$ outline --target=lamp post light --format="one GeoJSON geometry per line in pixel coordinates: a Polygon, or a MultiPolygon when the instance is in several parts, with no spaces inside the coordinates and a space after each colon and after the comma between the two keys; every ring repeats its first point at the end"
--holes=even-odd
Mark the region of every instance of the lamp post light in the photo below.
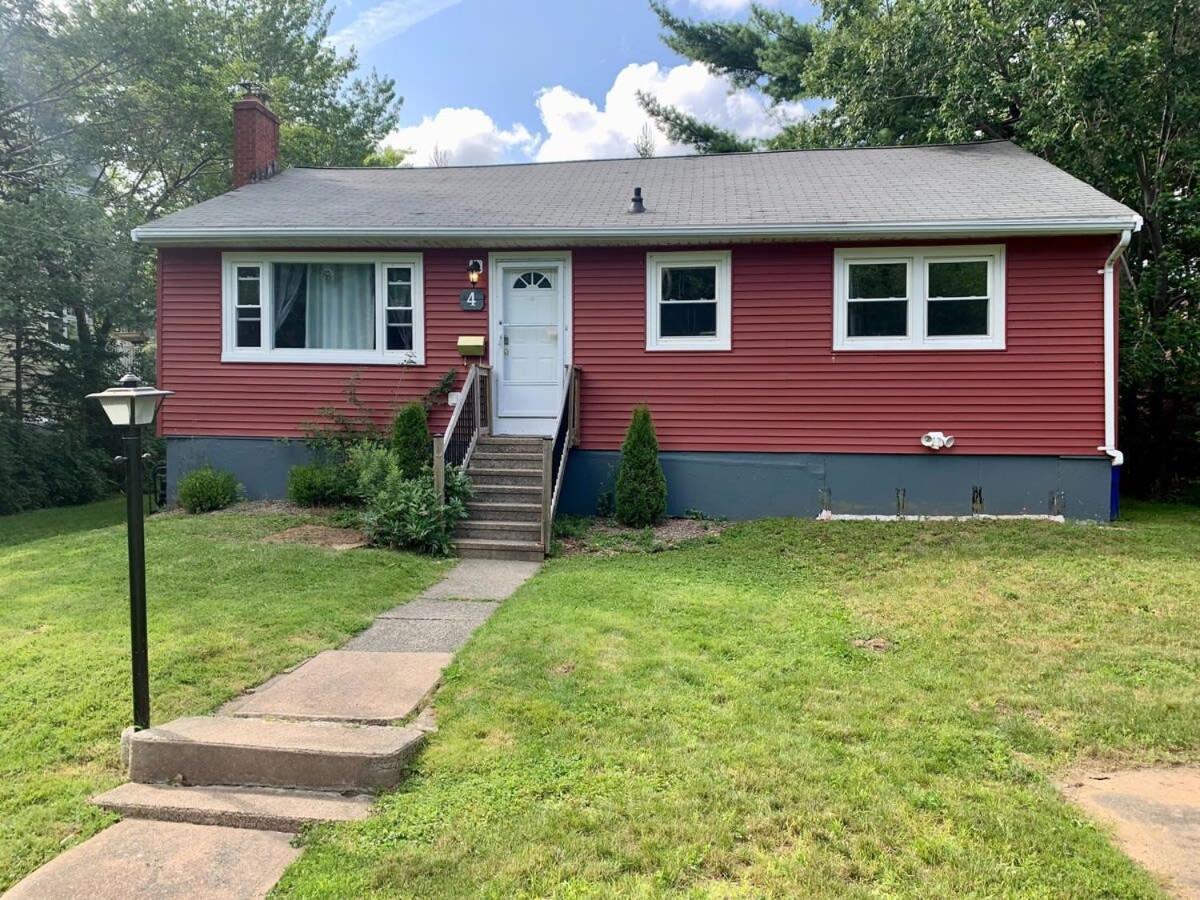
{"type": "Polygon", "coordinates": [[[142,455],[142,427],[152,423],[163,399],[174,393],[142,385],[134,374],[127,374],[120,379],[117,386],[86,396],[98,400],[112,424],[122,429],[124,455],[116,458],[116,463],[124,463],[126,474],[127,526],[130,603],[134,727],[139,730],[150,726],[146,612],[142,455]]]}

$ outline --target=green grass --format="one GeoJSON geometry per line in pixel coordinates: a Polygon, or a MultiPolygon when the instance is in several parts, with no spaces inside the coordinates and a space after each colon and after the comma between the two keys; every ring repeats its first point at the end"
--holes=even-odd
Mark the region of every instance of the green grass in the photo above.
{"type": "MultiPolygon", "coordinates": [[[[111,501],[78,508],[50,510],[0,519],[0,891],[60,851],[103,828],[113,817],[87,805],[88,797],[123,780],[118,757],[119,734],[131,719],[127,579],[123,501],[111,501]]],[[[147,520],[149,636],[153,722],[160,723],[180,715],[204,713],[268,676],[342,640],[369,623],[374,614],[407,598],[436,578],[443,564],[410,555],[370,550],[339,553],[307,546],[264,543],[260,538],[305,520],[279,515],[254,516],[230,512],[201,516],[155,516],[147,520]]]]}
{"type": "Polygon", "coordinates": [[[1028,522],[876,524],[772,520],[746,524],[669,552],[558,558],[500,609],[457,658],[437,702],[440,726],[404,787],[379,801],[377,814],[362,824],[320,827],[276,891],[281,897],[458,896],[1160,896],[1157,885],[1054,791],[1053,776],[1085,761],[1197,761],[1200,751],[1200,509],[1140,506],[1115,528],[1028,522]],[[851,641],[878,635],[895,643],[890,653],[858,649],[851,641]]]}

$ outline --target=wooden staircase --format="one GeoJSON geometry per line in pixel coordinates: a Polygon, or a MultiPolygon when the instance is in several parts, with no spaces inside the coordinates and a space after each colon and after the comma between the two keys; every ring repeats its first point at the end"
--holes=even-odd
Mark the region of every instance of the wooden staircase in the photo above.
{"type": "Polygon", "coordinates": [[[531,438],[480,435],[466,470],[474,489],[474,495],[468,506],[468,518],[458,525],[454,547],[462,557],[538,560],[544,557],[543,534],[543,517],[549,489],[546,476],[547,439],[531,438]]]}
{"type": "Polygon", "coordinates": [[[562,404],[550,438],[494,435],[491,367],[472,364],[444,434],[434,437],[433,469],[435,489],[440,495],[444,490],[447,467],[463,467],[472,483],[473,496],[468,505],[468,516],[456,529],[454,547],[461,557],[541,561],[549,550],[554,517],[563,488],[569,452],[579,441],[580,397],[580,369],[566,366],[562,404]]]}

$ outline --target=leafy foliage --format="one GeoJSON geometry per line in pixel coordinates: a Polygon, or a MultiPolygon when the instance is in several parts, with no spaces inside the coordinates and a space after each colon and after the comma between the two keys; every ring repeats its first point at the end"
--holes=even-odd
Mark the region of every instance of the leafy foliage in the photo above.
{"type": "Polygon", "coordinates": [[[312,507],[329,506],[339,506],[354,503],[360,499],[357,493],[357,474],[350,466],[343,464],[313,463],[294,466],[289,471],[287,494],[290,500],[299,505],[312,507]]]}
{"type": "Polygon", "coordinates": [[[242,488],[231,473],[207,465],[187,473],[180,479],[177,490],[179,503],[188,513],[201,513],[214,511],[226,508],[237,502],[242,494],[242,488]]]}
{"type": "Polygon", "coordinates": [[[11,396],[17,419],[69,429],[88,445],[115,450],[114,436],[95,404],[84,404],[83,395],[111,383],[118,374],[114,338],[119,331],[151,331],[154,313],[154,251],[131,243],[128,230],[142,222],[223,192],[228,187],[232,150],[231,102],[245,81],[263,85],[282,121],[282,164],[396,164],[396,153],[375,156],[380,141],[396,124],[399,106],[392,80],[359,74],[355,53],[338,52],[327,40],[330,14],[322,0],[145,0],[134,5],[120,0],[0,0],[0,354],[0,389],[11,396]]]}
{"type": "Polygon", "coordinates": [[[431,464],[432,454],[432,443],[428,427],[426,409],[420,402],[414,401],[401,407],[394,416],[391,439],[391,447],[396,457],[397,463],[404,478],[412,479],[431,464]]]}
{"type": "Polygon", "coordinates": [[[20,422],[9,412],[0,411],[0,516],[49,506],[76,505],[92,502],[111,492],[114,486],[109,476],[112,470],[111,459],[105,452],[88,447],[78,433],[30,425],[20,422]]]}
{"type": "MultiPolygon", "coordinates": [[[[1135,209],[1145,219],[1121,269],[1121,434],[1128,461],[1124,483],[1142,493],[1170,494],[1200,475],[1200,226],[1200,202],[1195,191],[1200,168],[1200,3],[1196,0],[1121,0],[1080,4],[1059,0],[823,0],[817,22],[803,24],[787,13],[758,6],[742,22],[691,22],[656,0],[652,5],[665,29],[664,41],[674,50],[778,101],[829,99],[812,117],[790,125],[765,145],[776,149],[971,141],[983,138],[1012,140],[1135,209]]],[[[648,100],[646,106],[676,139],[712,153],[734,148],[738,138],[648,100]]]]}
{"type": "Polygon", "coordinates": [[[621,523],[634,527],[643,527],[655,523],[665,514],[667,493],[666,481],[658,456],[658,444],[649,408],[643,405],[635,408],[621,451],[621,459],[615,486],[615,503],[616,517],[621,523]]]}
{"type": "Polygon", "coordinates": [[[395,452],[389,448],[362,443],[351,450],[350,457],[358,473],[358,492],[366,501],[361,523],[371,542],[378,546],[408,549],[436,555],[449,555],[455,526],[466,517],[466,503],[472,491],[469,479],[461,470],[451,468],[446,471],[445,501],[436,496],[431,470],[427,467],[414,476],[406,475],[395,452]]]}

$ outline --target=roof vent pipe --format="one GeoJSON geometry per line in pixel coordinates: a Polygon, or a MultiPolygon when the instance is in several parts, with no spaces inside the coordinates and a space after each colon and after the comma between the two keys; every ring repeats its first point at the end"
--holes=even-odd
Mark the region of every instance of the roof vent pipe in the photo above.
{"type": "Polygon", "coordinates": [[[642,191],[641,187],[635,187],[632,199],[629,208],[629,212],[633,214],[639,214],[645,211],[642,195],[642,191]]]}

